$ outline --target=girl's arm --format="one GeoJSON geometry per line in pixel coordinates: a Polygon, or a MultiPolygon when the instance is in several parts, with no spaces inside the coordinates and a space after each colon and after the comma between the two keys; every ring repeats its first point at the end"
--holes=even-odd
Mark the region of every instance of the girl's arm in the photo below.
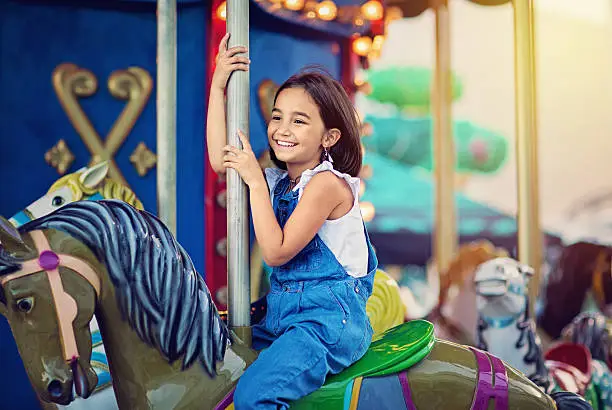
{"type": "Polygon", "coordinates": [[[225,172],[225,168],[223,165],[223,148],[226,143],[226,120],[225,97],[225,89],[231,73],[236,70],[247,71],[250,61],[247,57],[239,56],[238,53],[246,53],[246,47],[237,46],[228,50],[227,45],[229,38],[229,33],[226,33],[219,45],[219,52],[216,58],[216,66],[211,83],[211,88],[209,93],[209,97],[207,117],[207,130],[206,134],[208,155],[211,166],[214,171],[219,174],[225,172]]]}
{"type": "Polygon", "coordinates": [[[262,252],[264,261],[271,266],[277,266],[286,263],[296,255],[310,242],[335,209],[351,208],[353,203],[353,195],[346,182],[330,172],[321,172],[312,177],[306,186],[299,202],[283,229],[279,225],[273,210],[269,191],[265,178],[255,157],[247,137],[242,132],[237,131],[244,149],[228,145],[223,148],[225,152],[223,166],[238,171],[244,182],[249,186],[251,211],[256,237],[262,252]]]}
{"type": "Polygon", "coordinates": [[[262,252],[264,261],[270,266],[278,266],[286,263],[299,253],[315,236],[323,224],[337,207],[345,205],[348,201],[351,205],[354,197],[345,182],[330,172],[323,172],[314,176],[308,183],[296,208],[282,230],[276,219],[272,206],[269,191],[265,183],[257,184],[250,186],[250,196],[251,210],[256,237],[262,252]]]}

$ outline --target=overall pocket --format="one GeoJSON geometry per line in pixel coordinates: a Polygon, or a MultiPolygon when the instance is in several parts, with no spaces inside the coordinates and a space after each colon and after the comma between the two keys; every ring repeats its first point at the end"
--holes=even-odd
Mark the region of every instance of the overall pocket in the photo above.
{"type": "Polygon", "coordinates": [[[344,331],[348,321],[349,315],[346,306],[330,287],[324,285],[305,290],[302,297],[301,311],[302,321],[313,330],[324,343],[330,346],[336,345],[344,335],[344,331]]]}

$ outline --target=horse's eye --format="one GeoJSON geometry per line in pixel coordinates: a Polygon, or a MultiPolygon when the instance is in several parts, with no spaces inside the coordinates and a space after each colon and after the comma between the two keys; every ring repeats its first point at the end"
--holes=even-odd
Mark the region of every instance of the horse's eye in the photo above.
{"type": "Polygon", "coordinates": [[[28,298],[23,298],[18,300],[16,304],[18,310],[23,313],[28,313],[32,310],[34,303],[34,301],[32,297],[26,297],[28,298]]]}
{"type": "Polygon", "coordinates": [[[58,207],[64,204],[65,201],[63,197],[59,196],[55,196],[52,200],[52,204],[54,207],[58,207]]]}

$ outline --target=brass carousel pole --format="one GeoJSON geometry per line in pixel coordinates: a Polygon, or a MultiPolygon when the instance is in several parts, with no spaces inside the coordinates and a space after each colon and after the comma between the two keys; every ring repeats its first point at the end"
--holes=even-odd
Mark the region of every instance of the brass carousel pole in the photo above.
{"type": "Polygon", "coordinates": [[[176,46],[177,30],[176,11],[177,7],[176,0],[157,0],[157,7],[157,149],[157,184],[158,214],[160,218],[173,234],[177,235],[176,212],[176,163],[177,159],[176,144],[176,113],[177,61],[176,46]]]}
{"type": "Polygon", "coordinates": [[[447,0],[433,0],[432,4],[435,14],[436,36],[435,82],[432,91],[432,100],[434,112],[434,167],[436,192],[435,197],[435,211],[434,255],[437,262],[437,268],[440,273],[447,269],[456,250],[457,241],[456,216],[454,193],[455,156],[454,140],[452,126],[452,113],[451,109],[452,101],[450,34],[450,19],[447,0]]]}
{"type": "MultiPolygon", "coordinates": [[[[250,318],[250,281],[249,258],[249,217],[247,200],[248,196],[247,188],[237,172],[232,169],[228,169],[227,176],[227,215],[228,247],[227,256],[228,278],[228,318],[231,329],[246,343],[250,345],[251,341],[250,318]]],[[[249,72],[235,71],[230,77],[227,94],[227,137],[228,143],[234,146],[241,146],[240,140],[237,133],[239,129],[248,135],[249,129],[249,72]]],[[[233,47],[238,45],[249,46],[249,0],[227,0],[227,31],[231,34],[228,47],[233,47]]]]}
{"type": "Polygon", "coordinates": [[[539,213],[539,186],[536,87],[534,13],[534,0],[513,0],[514,12],[515,56],[515,92],[516,126],[516,157],[518,200],[517,231],[518,239],[518,256],[520,261],[534,268],[535,274],[530,283],[529,289],[530,311],[533,316],[540,280],[539,275],[542,262],[542,236],[539,213]]]}

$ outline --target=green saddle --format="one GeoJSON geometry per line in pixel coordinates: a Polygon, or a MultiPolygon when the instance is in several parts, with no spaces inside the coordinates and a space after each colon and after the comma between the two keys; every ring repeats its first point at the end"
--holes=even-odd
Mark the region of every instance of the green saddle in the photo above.
{"type": "Polygon", "coordinates": [[[291,410],[320,409],[344,409],[345,395],[348,387],[357,377],[372,377],[389,375],[409,368],[418,363],[428,355],[432,349],[435,341],[433,324],[424,320],[414,320],[394,327],[375,337],[365,355],[358,361],[337,375],[330,375],[322,387],[308,396],[292,403],[291,410]]]}

